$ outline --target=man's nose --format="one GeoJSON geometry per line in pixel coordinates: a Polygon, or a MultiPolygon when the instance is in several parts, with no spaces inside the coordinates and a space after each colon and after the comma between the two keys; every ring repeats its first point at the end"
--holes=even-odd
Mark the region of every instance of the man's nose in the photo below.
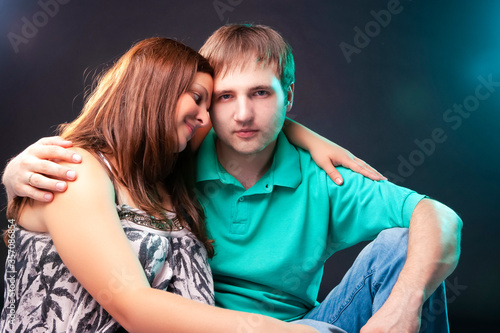
{"type": "Polygon", "coordinates": [[[236,103],[236,108],[237,108],[234,113],[234,119],[239,122],[246,122],[252,119],[253,117],[253,106],[252,102],[249,98],[243,97],[239,99],[238,98],[238,103],[236,103]]]}

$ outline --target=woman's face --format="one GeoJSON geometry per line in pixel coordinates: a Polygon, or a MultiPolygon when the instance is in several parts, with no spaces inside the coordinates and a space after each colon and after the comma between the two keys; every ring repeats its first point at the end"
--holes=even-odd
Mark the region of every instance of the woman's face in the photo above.
{"type": "Polygon", "coordinates": [[[198,72],[195,76],[194,80],[187,92],[181,95],[177,103],[176,110],[176,122],[179,148],[178,149],[179,152],[183,151],[186,147],[188,142],[194,135],[197,129],[209,125],[209,119],[208,110],[210,106],[213,87],[213,82],[212,78],[208,73],[198,72]]]}

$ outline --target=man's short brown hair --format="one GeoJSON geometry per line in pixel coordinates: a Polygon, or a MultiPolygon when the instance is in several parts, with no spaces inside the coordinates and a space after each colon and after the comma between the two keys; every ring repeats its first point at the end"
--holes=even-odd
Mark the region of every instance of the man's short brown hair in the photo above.
{"type": "Polygon", "coordinates": [[[214,32],[207,40],[200,50],[201,54],[208,59],[215,72],[215,77],[220,75],[224,76],[228,72],[240,68],[244,68],[246,64],[253,62],[261,62],[266,66],[275,66],[276,73],[285,92],[294,81],[295,71],[294,60],[292,54],[292,48],[277,31],[267,26],[261,25],[239,24],[229,24],[223,26],[214,32]]]}

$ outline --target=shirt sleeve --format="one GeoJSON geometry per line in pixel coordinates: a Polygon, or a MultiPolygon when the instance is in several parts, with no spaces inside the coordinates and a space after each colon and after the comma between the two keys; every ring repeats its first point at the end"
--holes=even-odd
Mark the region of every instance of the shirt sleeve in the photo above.
{"type": "Polygon", "coordinates": [[[327,186],[331,204],[329,237],[330,247],[334,252],[367,240],[373,240],[381,230],[397,227],[408,228],[413,211],[419,201],[426,197],[411,190],[394,184],[388,181],[373,181],[348,169],[338,168],[344,180],[344,185],[338,186],[326,176],[327,186]]]}

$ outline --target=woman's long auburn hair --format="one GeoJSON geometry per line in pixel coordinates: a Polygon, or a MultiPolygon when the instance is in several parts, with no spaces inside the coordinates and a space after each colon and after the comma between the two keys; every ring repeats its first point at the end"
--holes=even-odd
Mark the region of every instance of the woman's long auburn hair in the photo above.
{"type": "MultiPolygon", "coordinates": [[[[123,185],[134,199],[139,208],[154,216],[165,216],[165,209],[157,185],[161,182],[170,196],[173,208],[183,224],[188,226],[198,239],[203,242],[210,257],[213,256],[212,242],[207,238],[203,211],[194,194],[194,172],[195,168],[193,154],[187,149],[179,154],[175,118],[177,101],[182,94],[188,91],[197,72],[204,72],[213,76],[213,70],[206,59],[187,46],[172,39],[155,37],[138,42],[98,79],[96,86],[88,97],[79,117],[69,124],[64,124],[59,127],[60,135],[75,145],[89,151],[95,155],[99,152],[114,157],[111,166],[111,177],[115,183],[123,185]]],[[[8,211],[16,218],[23,200],[17,199],[8,211]]]]}

